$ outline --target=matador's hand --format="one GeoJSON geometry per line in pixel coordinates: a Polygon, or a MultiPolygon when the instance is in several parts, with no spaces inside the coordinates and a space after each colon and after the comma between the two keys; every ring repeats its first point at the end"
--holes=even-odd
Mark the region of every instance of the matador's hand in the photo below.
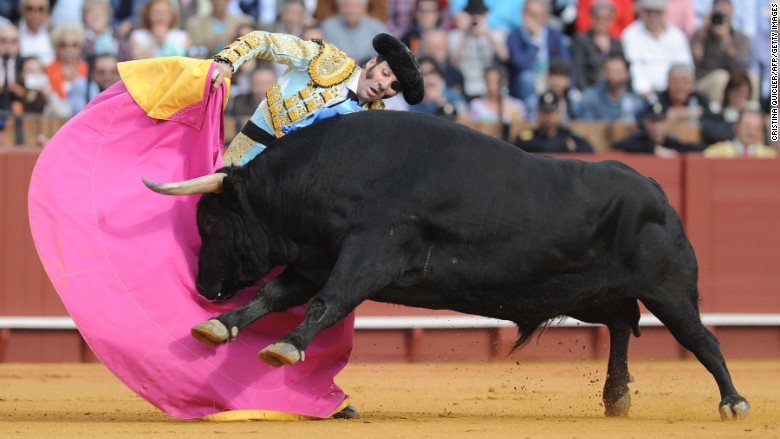
{"type": "Polygon", "coordinates": [[[232,75],[232,68],[229,64],[214,62],[215,68],[214,66],[212,77],[212,90],[218,89],[221,84],[224,80],[232,75]]]}

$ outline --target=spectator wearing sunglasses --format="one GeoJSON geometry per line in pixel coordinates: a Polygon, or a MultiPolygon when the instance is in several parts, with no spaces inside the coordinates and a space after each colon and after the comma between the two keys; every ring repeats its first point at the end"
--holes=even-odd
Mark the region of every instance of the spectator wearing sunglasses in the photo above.
{"type": "Polygon", "coordinates": [[[51,34],[56,56],[54,61],[47,66],[46,70],[53,93],[51,105],[52,113],[59,117],[70,117],[73,113],[73,109],[68,99],[73,85],[78,79],[87,77],[88,69],[87,63],[82,59],[81,55],[85,41],[84,29],[80,24],[68,23],[55,27],[51,34]]]}
{"type": "Polygon", "coordinates": [[[20,55],[25,57],[32,56],[38,57],[45,64],[52,62],[55,56],[49,33],[50,19],[50,5],[49,0],[21,0],[19,7],[20,16],[19,23],[19,33],[20,55]]]}

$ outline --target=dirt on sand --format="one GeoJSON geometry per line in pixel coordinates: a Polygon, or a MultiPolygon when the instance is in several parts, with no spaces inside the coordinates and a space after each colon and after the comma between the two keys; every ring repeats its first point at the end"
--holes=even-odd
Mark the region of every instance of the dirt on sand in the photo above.
{"type": "Polygon", "coordinates": [[[729,361],[736,386],[752,405],[750,417],[744,421],[721,422],[717,409],[719,398],[714,380],[697,361],[632,362],[629,367],[636,380],[631,386],[632,408],[628,418],[604,418],[601,398],[606,362],[522,362],[407,364],[351,364],[340,374],[338,382],[362,413],[361,419],[287,422],[224,422],[184,421],[169,417],[132,392],[100,364],[0,364],[0,438],[91,438],[208,439],[231,438],[440,438],[586,438],[590,437],[639,438],[677,437],[684,438],[780,438],[780,361],[729,361]]]}

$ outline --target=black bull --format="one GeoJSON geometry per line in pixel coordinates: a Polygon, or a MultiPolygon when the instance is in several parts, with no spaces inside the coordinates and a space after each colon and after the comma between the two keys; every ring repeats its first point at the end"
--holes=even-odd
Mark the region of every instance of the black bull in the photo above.
{"type": "Polygon", "coordinates": [[[177,194],[206,192],[198,203],[197,220],[202,241],[197,284],[201,295],[212,300],[226,299],[258,280],[277,264],[287,264],[285,273],[262,287],[251,303],[193,327],[193,336],[213,346],[235,338],[242,329],[269,313],[308,303],[304,323],[259,354],[264,361],[278,366],[303,360],[303,352],[319,331],[336,323],[366,300],[456,311],[512,321],[519,326],[518,347],[539,327],[561,315],[608,326],[611,344],[603,396],[607,415],[627,415],[630,405],[627,353],[630,334],[639,335],[639,300],[660,319],[683,346],[692,352],[715,378],[722,398],[718,408],[723,419],[744,418],[750,405],[735,389],[715,336],[702,325],[698,309],[697,260],[679,219],[658,183],[615,161],[595,163],[530,155],[496,139],[457,124],[414,113],[384,111],[358,113],[326,120],[284,137],[245,167],[231,167],[194,181],[148,186],[162,193],[177,194]]]}

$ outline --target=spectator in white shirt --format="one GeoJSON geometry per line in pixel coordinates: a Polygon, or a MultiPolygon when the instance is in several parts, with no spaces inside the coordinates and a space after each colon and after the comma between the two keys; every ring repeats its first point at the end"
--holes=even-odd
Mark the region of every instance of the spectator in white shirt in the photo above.
{"type": "Polygon", "coordinates": [[[632,81],[635,91],[644,97],[648,97],[657,92],[666,89],[668,71],[671,64],[684,64],[693,65],[689,40],[681,30],[667,23],[664,18],[666,6],[666,0],[638,0],[638,5],[639,18],[622,32],[621,38],[626,57],[629,62],[632,81]]]}
{"type": "Polygon", "coordinates": [[[50,5],[49,0],[22,0],[20,3],[19,38],[20,50],[20,55],[24,57],[33,56],[38,57],[45,65],[51,62],[54,58],[54,52],[49,33],[49,21],[50,5]]]}

